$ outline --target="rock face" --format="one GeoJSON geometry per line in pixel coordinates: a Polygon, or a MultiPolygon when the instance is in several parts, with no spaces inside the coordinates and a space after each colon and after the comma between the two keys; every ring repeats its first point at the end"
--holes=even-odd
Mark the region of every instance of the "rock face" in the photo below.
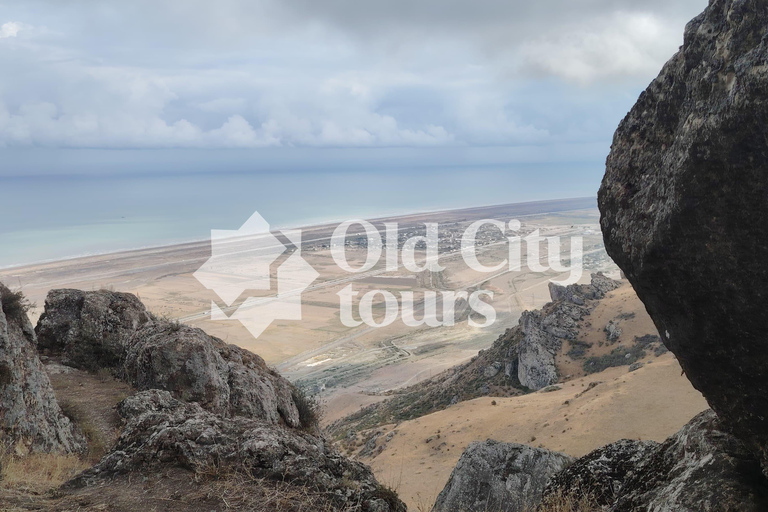
{"type": "Polygon", "coordinates": [[[603,507],[612,505],[621,493],[626,481],[631,474],[640,471],[647,465],[650,458],[659,447],[658,443],[650,441],[621,440],[596,450],[579,459],[551,479],[544,493],[545,497],[558,494],[579,496],[589,495],[595,504],[603,507]]]}
{"type": "Polygon", "coordinates": [[[175,397],[184,401],[197,402],[207,410],[226,416],[241,416],[260,419],[273,424],[282,422],[292,427],[303,426],[294,396],[294,387],[285,379],[269,368],[260,357],[233,345],[229,345],[199,329],[161,321],[150,323],[136,332],[127,343],[129,347],[121,372],[125,379],[139,390],[156,389],[168,390],[175,397]]]}
{"type": "Polygon", "coordinates": [[[465,451],[454,469],[448,482],[437,498],[433,512],[472,511],[481,511],[490,510],[504,512],[520,512],[533,509],[541,500],[542,493],[550,478],[569,464],[574,459],[564,454],[513,443],[501,443],[490,440],[471,444],[465,451]]]}
{"type": "Polygon", "coordinates": [[[768,294],[768,140],[765,127],[768,122],[768,46],[765,36],[768,25],[768,3],[761,0],[711,0],[708,8],[686,26],[684,45],[643,94],[617,130],[598,197],[606,250],[622,269],[647,308],[668,348],[675,354],[692,384],[701,391],[717,414],[760,455],[768,475],[768,294]]]}
{"type": "Polygon", "coordinates": [[[623,440],[599,449],[580,459],[552,479],[545,492],[545,499],[552,494],[592,494],[597,505],[606,506],[613,512],[627,512],[639,510],[673,510],[677,512],[711,511],[716,512],[756,512],[768,509],[768,484],[763,478],[758,460],[751,456],[744,443],[723,430],[714,412],[710,410],[698,415],[681,430],[660,445],[655,443],[623,440]]]}
{"type": "Polygon", "coordinates": [[[56,400],[48,377],[37,355],[35,334],[19,296],[15,296],[8,288],[0,283],[0,453],[13,453],[20,456],[31,452],[44,453],[77,453],[86,450],[83,435],[76,431],[68,418],[64,416],[56,400]]]}
{"type": "Polygon", "coordinates": [[[197,404],[178,401],[167,391],[152,390],[140,392],[118,404],[118,413],[127,421],[123,432],[113,449],[97,464],[67,484],[69,488],[103,483],[116,475],[134,472],[156,471],[165,466],[176,466],[193,470],[245,471],[258,478],[275,479],[327,493],[342,508],[356,504],[360,510],[374,512],[405,511],[405,506],[391,493],[381,487],[366,466],[348,459],[339,454],[321,438],[306,433],[243,417],[225,418],[207,411],[197,404]]]}
{"type": "Polygon", "coordinates": [[[517,347],[518,364],[517,373],[520,384],[532,390],[538,390],[557,382],[559,378],[555,362],[555,356],[560,350],[564,340],[574,340],[577,336],[577,322],[589,313],[594,306],[591,302],[604,298],[606,293],[618,287],[619,283],[599,273],[593,274],[590,285],[571,285],[564,287],[550,283],[549,287],[552,300],[551,307],[540,310],[524,312],[520,320],[520,325],[523,336],[517,347]]]}
{"type": "Polygon", "coordinates": [[[36,330],[38,338],[38,346],[41,350],[61,354],[64,364],[85,370],[94,371],[100,368],[115,368],[121,363],[126,351],[125,343],[135,330],[150,321],[151,316],[137,297],[131,294],[113,292],[104,290],[88,292],[69,289],[60,289],[49,292],[45,304],[45,310],[39,320],[36,330]]]}
{"type": "Polygon", "coordinates": [[[307,419],[300,416],[294,387],[285,379],[269,368],[260,357],[208,335],[204,331],[153,317],[135,295],[107,291],[85,292],[77,290],[53,290],[48,295],[43,313],[37,327],[40,348],[61,356],[65,364],[92,371],[101,368],[110,368],[119,377],[140,390],[155,389],[167,390],[180,400],[196,402],[209,411],[226,416],[242,416],[263,420],[273,424],[284,423],[291,427],[310,426],[307,419]]]}

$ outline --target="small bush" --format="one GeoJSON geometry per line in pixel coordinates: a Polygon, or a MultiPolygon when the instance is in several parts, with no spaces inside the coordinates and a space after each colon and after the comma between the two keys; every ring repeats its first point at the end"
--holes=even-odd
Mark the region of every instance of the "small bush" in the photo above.
{"type": "Polygon", "coordinates": [[[571,349],[567,352],[567,356],[575,360],[584,358],[588,349],[592,347],[592,344],[584,341],[578,340],[569,340],[570,348],[571,349]]]}
{"type": "Polygon", "coordinates": [[[642,345],[637,344],[630,348],[621,346],[614,349],[608,354],[601,356],[588,358],[585,362],[583,366],[584,371],[588,374],[597,373],[611,367],[624,366],[630,365],[635,362],[645,357],[646,353],[642,345]]]}
{"type": "Polygon", "coordinates": [[[300,419],[301,426],[306,429],[310,430],[318,427],[321,416],[321,408],[318,400],[316,396],[309,396],[302,388],[294,387],[292,395],[293,400],[298,410],[300,419]]]}
{"type": "Polygon", "coordinates": [[[2,312],[9,318],[19,318],[28,313],[34,306],[32,303],[30,303],[21,290],[15,292],[0,284],[0,300],[2,303],[2,312]]]}

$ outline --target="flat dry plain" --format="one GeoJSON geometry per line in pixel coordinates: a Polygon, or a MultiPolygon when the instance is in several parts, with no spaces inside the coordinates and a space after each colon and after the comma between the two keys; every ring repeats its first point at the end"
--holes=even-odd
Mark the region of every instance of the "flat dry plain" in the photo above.
{"type": "MultiPolygon", "coordinates": [[[[410,385],[469,358],[488,345],[503,331],[516,324],[522,311],[540,307],[549,300],[548,281],[566,276],[558,272],[511,271],[506,267],[490,274],[470,270],[458,250],[460,236],[469,224],[480,219],[521,220],[523,236],[538,229],[542,236],[560,236],[563,242],[561,260],[568,261],[570,236],[582,237],[585,255],[582,282],[588,282],[590,272],[601,271],[617,277],[618,271],[604,251],[593,199],[574,199],[423,213],[370,221],[382,231],[384,222],[398,222],[402,243],[407,237],[423,234],[425,221],[440,224],[440,263],[446,269],[439,273],[411,274],[402,268],[387,273],[382,262],[365,274],[350,274],[337,267],[330,253],[330,237],[336,225],[311,226],[303,229],[302,255],[321,275],[302,296],[302,320],[277,320],[256,340],[237,320],[211,321],[210,314],[212,300],[224,309],[226,305],[192,275],[212,255],[209,241],[116,253],[0,270],[0,281],[22,290],[37,306],[32,316],[40,315],[47,291],[58,288],[105,289],[135,293],[156,314],[182,320],[222,339],[255,352],[289,378],[315,387],[326,404],[326,421],[333,420],[381,398],[379,392],[410,385]],[[345,327],[340,320],[338,291],[349,285],[362,296],[365,292],[384,288],[397,296],[403,291],[413,291],[417,299],[428,291],[492,290],[492,304],[497,314],[496,323],[486,328],[470,327],[465,318],[450,327],[406,327],[400,319],[385,328],[345,327]]],[[[478,237],[479,261],[490,266],[508,258],[507,235],[486,225],[478,237]]],[[[360,265],[365,259],[368,247],[354,239],[345,250],[351,265],[360,265]]],[[[380,301],[373,304],[378,319],[384,314],[380,301]]],[[[546,244],[542,244],[541,262],[547,259],[546,244]]],[[[417,245],[417,262],[426,255],[417,245]]],[[[236,229],[240,226],[211,226],[220,229],[236,229]]],[[[243,293],[236,305],[248,296],[243,293]]]]}

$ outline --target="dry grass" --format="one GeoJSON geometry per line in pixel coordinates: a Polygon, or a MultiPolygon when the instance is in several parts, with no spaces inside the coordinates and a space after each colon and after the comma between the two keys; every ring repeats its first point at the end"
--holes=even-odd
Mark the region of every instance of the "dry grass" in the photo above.
{"type": "Polygon", "coordinates": [[[233,468],[211,468],[198,471],[196,477],[200,489],[185,498],[194,502],[200,500],[208,501],[213,500],[220,501],[229,509],[263,512],[281,511],[288,512],[340,512],[360,510],[361,503],[348,503],[342,506],[336,501],[337,496],[332,492],[322,492],[309,487],[255,477],[244,470],[233,468]]]}
{"type": "Polygon", "coordinates": [[[58,487],[82,471],[90,467],[89,463],[74,455],[46,454],[32,454],[24,457],[6,456],[1,459],[2,471],[0,481],[0,487],[8,489],[22,489],[37,492],[44,492],[58,487]]]}
{"type": "Polygon", "coordinates": [[[544,503],[537,508],[535,512],[599,512],[605,510],[600,506],[596,505],[593,497],[589,495],[582,495],[566,494],[559,492],[548,496],[544,501],[544,503]]]}
{"type": "Polygon", "coordinates": [[[106,453],[108,449],[108,443],[103,434],[93,422],[90,417],[83,409],[83,404],[78,404],[69,400],[61,400],[60,407],[64,415],[68,417],[81,431],[85,437],[87,441],[88,450],[85,459],[93,464],[101,459],[106,453]]]}

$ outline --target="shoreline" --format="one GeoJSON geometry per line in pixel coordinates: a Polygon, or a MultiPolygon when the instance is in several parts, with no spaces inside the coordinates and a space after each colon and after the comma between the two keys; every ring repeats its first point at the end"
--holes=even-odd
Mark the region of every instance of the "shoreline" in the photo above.
{"type": "MultiPolygon", "coordinates": [[[[0,265],[0,272],[7,272],[17,270],[26,270],[33,267],[44,266],[58,263],[67,264],[81,260],[113,256],[127,256],[133,253],[147,253],[171,249],[180,249],[188,245],[190,249],[198,248],[197,245],[210,243],[210,237],[153,245],[147,245],[115,250],[99,251],[58,258],[53,258],[18,264],[0,265]]],[[[442,214],[472,214],[480,211],[516,207],[532,206],[577,201],[595,201],[594,197],[579,197],[573,198],[556,199],[510,203],[451,209],[427,210],[393,214],[379,214],[375,217],[364,219],[372,223],[442,214]]],[[[305,231],[314,231],[329,228],[350,219],[336,220],[324,221],[320,223],[274,227],[270,232],[274,233],[285,230],[298,229],[305,231]]],[[[589,208],[588,204],[575,208],[538,212],[518,215],[515,217],[525,217],[550,213],[561,213],[589,208]]]]}

